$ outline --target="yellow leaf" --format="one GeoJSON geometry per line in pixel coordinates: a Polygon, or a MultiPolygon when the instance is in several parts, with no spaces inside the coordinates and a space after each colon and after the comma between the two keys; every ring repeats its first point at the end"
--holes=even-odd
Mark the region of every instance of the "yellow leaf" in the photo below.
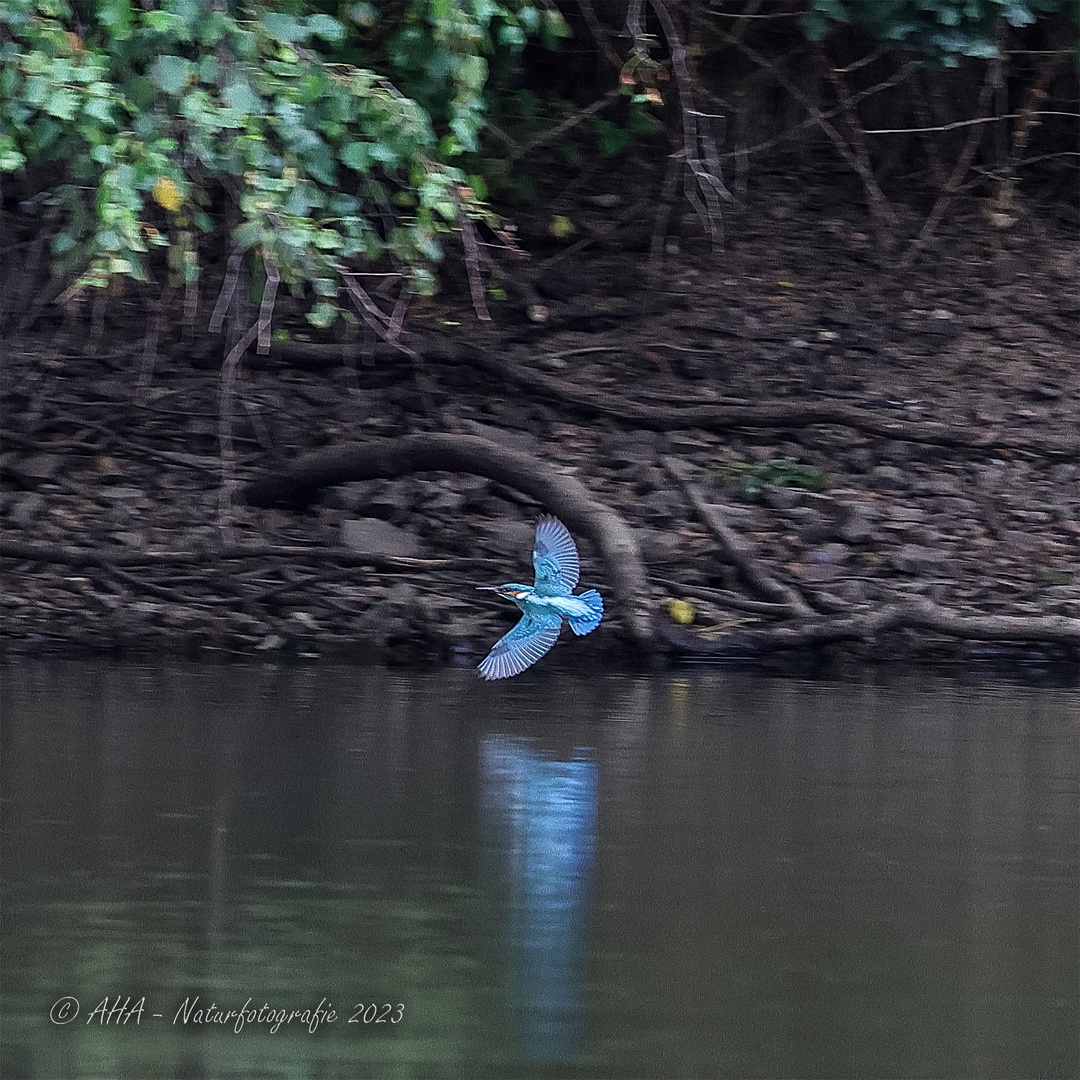
{"type": "Polygon", "coordinates": [[[152,197],[160,206],[173,213],[179,211],[183,203],[183,197],[176,183],[169,178],[157,177],[152,190],[152,197]]]}
{"type": "Polygon", "coordinates": [[[551,220],[548,227],[548,232],[557,239],[562,240],[568,239],[575,231],[575,227],[568,217],[561,215],[554,215],[551,220]]]}
{"type": "Polygon", "coordinates": [[[688,602],[684,600],[671,599],[667,603],[667,610],[670,617],[676,622],[683,625],[689,625],[693,623],[695,618],[695,612],[693,606],[688,602]]]}

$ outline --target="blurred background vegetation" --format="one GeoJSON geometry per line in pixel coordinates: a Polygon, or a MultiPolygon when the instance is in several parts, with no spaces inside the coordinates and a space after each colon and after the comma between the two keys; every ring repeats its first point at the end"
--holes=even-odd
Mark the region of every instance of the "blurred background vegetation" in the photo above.
{"type": "Polygon", "coordinates": [[[396,304],[483,275],[493,250],[512,251],[520,240],[507,227],[517,216],[543,212],[550,240],[568,241],[579,204],[604,175],[661,204],[679,185],[672,161],[694,173],[687,192],[707,235],[722,215],[718,196],[735,202],[754,172],[795,171],[837,159],[875,218],[895,200],[927,204],[963,185],[1008,224],[1018,193],[1075,203],[1077,184],[1077,10],[1073,0],[323,0],[0,0],[0,154],[6,282],[0,292],[0,321],[25,323],[28,287],[51,297],[126,286],[193,302],[208,265],[215,268],[214,289],[241,263],[258,285],[291,288],[309,322],[320,328],[363,316],[370,297],[358,282],[385,278],[383,297],[396,304]]]}

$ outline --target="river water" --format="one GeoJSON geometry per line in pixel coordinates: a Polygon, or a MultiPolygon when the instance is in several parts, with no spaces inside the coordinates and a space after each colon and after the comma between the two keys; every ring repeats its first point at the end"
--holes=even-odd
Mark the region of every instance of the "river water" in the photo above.
{"type": "Polygon", "coordinates": [[[584,1077],[1074,1078],[1080,1071],[1080,871],[1080,700],[1075,689],[966,685],[930,680],[830,684],[717,673],[580,677],[540,669],[504,683],[482,684],[470,670],[415,674],[330,666],[64,664],[8,664],[3,671],[3,1076],[44,1078],[195,1077],[443,1078],[584,1077]]]}

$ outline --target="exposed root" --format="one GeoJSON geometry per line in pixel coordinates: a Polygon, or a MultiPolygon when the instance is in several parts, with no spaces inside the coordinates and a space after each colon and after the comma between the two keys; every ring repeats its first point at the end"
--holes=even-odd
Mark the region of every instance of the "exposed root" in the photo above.
{"type": "Polygon", "coordinates": [[[675,623],[657,621],[657,631],[667,643],[678,651],[689,655],[727,657],[735,656],[750,657],[802,647],[816,646],[843,641],[871,643],[882,634],[906,629],[927,631],[961,639],[1000,642],[1040,642],[1080,647],[1080,619],[1056,616],[961,615],[947,610],[927,600],[918,600],[845,616],[816,618],[798,622],[739,630],[719,636],[705,637],[675,623]]]}
{"type": "Polygon", "coordinates": [[[593,540],[600,554],[631,640],[639,651],[648,656],[657,650],[650,622],[646,575],[634,534],[617,513],[596,499],[578,479],[529,454],[512,450],[475,436],[437,433],[424,433],[398,438],[330,447],[302,456],[286,469],[253,481],[243,492],[250,505],[293,507],[306,504],[324,486],[377,478],[389,478],[427,471],[450,471],[482,475],[534,497],[572,530],[593,540]]]}
{"type": "Polygon", "coordinates": [[[1080,459],[1080,438],[1058,438],[1052,435],[1009,433],[998,428],[881,418],[860,408],[833,402],[766,403],[748,406],[704,405],[672,408],[650,406],[597,394],[567,385],[565,380],[519,366],[488,351],[474,347],[470,362],[514,383],[596,414],[609,416],[649,430],[671,431],[695,428],[716,432],[742,428],[800,428],[821,425],[845,426],[872,435],[902,441],[984,451],[1019,450],[1047,456],[1080,459]]]}

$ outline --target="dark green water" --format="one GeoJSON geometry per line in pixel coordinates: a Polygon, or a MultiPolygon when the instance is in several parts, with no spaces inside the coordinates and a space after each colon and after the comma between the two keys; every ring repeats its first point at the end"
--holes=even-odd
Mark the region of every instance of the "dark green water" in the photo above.
{"type": "Polygon", "coordinates": [[[1080,1073],[1079,699],[1076,690],[968,687],[924,680],[882,686],[774,681],[727,675],[577,678],[540,670],[503,684],[483,684],[465,670],[421,675],[334,667],[28,665],[3,669],[3,1078],[511,1078],[515,1077],[1072,1078],[1080,1073]]]}

